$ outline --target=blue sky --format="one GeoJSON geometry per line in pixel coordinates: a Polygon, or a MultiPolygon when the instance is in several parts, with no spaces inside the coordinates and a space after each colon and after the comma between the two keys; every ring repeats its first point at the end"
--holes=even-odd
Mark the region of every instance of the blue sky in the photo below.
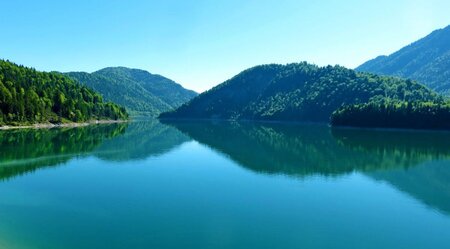
{"type": "Polygon", "coordinates": [[[353,0],[324,0],[320,1],[286,0],[271,1],[259,0],[208,0],[178,1],[172,0],[160,1],[114,0],[42,1],[0,0],[0,58],[8,59],[17,63],[47,71],[85,71],[90,72],[109,66],[124,66],[143,69],[166,76],[191,89],[202,91],[220,83],[245,69],[259,64],[307,61],[319,65],[338,64],[352,68],[378,55],[391,53],[439,28],[450,25],[450,0],[379,0],[375,1],[353,0]]]}

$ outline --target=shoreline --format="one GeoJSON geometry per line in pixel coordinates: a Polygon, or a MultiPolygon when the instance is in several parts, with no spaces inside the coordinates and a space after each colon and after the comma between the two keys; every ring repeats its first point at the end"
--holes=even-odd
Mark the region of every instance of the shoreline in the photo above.
{"type": "Polygon", "coordinates": [[[75,122],[67,123],[56,124],[48,123],[40,123],[28,125],[10,126],[6,125],[2,126],[0,126],[0,131],[3,130],[24,129],[49,129],[54,128],[75,127],[82,127],[91,125],[102,124],[107,124],[122,123],[129,122],[129,120],[91,120],[91,121],[79,123],[73,123],[75,122]]]}
{"type": "Polygon", "coordinates": [[[338,125],[333,125],[329,123],[325,122],[303,121],[265,120],[253,119],[255,120],[245,119],[240,119],[236,120],[232,119],[222,119],[200,118],[157,118],[161,123],[168,124],[173,123],[196,122],[223,123],[244,123],[267,124],[304,125],[314,125],[327,126],[331,129],[344,129],[378,131],[391,131],[414,132],[444,132],[449,133],[450,129],[440,128],[425,128],[403,127],[382,127],[372,126],[374,127],[366,126],[358,126],[344,125],[346,126],[338,125]]]}

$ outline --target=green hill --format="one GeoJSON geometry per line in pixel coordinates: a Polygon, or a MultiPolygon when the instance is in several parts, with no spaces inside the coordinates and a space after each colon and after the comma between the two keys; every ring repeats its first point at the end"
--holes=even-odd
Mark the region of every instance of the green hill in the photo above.
{"type": "Polygon", "coordinates": [[[104,102],[102,96],[85,86],[81,86],[67,76],[54,72],[50,73],[37,71],[34,69],[17,65],[8,61],[0,60],[0,125],[6,124],[13,125],[21,124],[44,123],[49,122],[56,123],[68,121],[77,122],[85,121],[95,119],[126,119],[128,116],[124,108],[109,102],[104,102]]]}
{"type": "Polygon", "coordinates": [[[267,65],[259,66],[246,70],[229,80],[198,96],[188,103],[173,111],[161,114],[160,118],[173,119],[209,119],[250,120],[271,120],[328,122],[332,113],[341,106],[369,102],[378,102],[388,99],[407,101],[435,101],[443,99],[431,90],[410,80],[375,75],[368,73],[362,73],[339,66],[332,66],[320,67],[303,62],[303,63],[283,65],[267,65]]]}
{"type": "Polygon", "coordinates": [[[380,56],[361,65],[355,70],[380,74],[396,76],[413,79],[418,81],[441,93],[448,95],[450,94],[450,26],[445,27],[447,28],[436,30],[429,35],[411,44],[388,56],[380,56]]]}
{"type": "Polygon", "coordinates": [[[197,95],[194,91],[188,90],[171,80],[159,75],[152,74],[146,71],[137,69],[131,69],[123,67],[109,67],[90,74],[82,72],[71,72],[66,74],[69,76],[101,93],[105,99],[119,104],[125,106],[131,114],[136,115],[155,116],[162,112],[171,110],[178,107],[191,99],[197,95]]]}

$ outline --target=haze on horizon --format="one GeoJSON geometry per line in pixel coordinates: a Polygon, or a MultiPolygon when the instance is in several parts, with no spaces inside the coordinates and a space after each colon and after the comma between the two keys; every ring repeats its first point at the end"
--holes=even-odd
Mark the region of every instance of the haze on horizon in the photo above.
{"type": "Polygon", "coordinates": [[[2,3],[2,14],[0,18],[0,29],[2,33],[0,57],[14,62],[46,71],[84,71],[91,72],[109,66],[123,66],[142,69],[171,78],[186,87],[200,92],[209,89],[249,67],[269,63],[286,63],[306,61],[320,65],[337,64],[352,68],[381,54],[389,54],[437,29],[450,25],[450,2],[445,0],[355,1],[328,1],[314,2],[301,0],[267,1],[248,0],[209,1],[203,0],[191,1],[89,1],[83,0],[70,2],[45,0],[41,1],[6,1],[2,3]]]}

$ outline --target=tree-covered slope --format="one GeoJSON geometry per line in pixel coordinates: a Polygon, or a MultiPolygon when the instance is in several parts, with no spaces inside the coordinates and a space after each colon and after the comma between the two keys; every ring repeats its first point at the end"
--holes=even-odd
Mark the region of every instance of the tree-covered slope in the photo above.
{"type": "Polygon", "coordinates": [[[17,65],[8,61],[0,60],[0,125],[5,124],[23,124],[72,121],[77,122],[85,121],[95,119],[124,119],[128,117],[125,109],[115,104],[108,102],[104,102],[102,96],[85,86],[80,85],[70,78],[59,73],[55,73],[39,72],[34,69],[17,65]]]}
{"type": "Polygon", "coordinates": [[[429,35],[411,44],[388,56],[380,56],[361,65],[355,70],[380,74],[396,76],[413,79],[418,81],[441,93],[450,94],[450,26],[447,26],[446,28],[434,31],[429,35]]]}
{"type": "Polygon", "coordinates": [[[123,67],[109,67],[95,72],[91,74],[82,72],[72,72],[66,74],[69,76],[101,93],[106,99],[125,106],[132,114],[143,114],[153,116],[157,115],[162,112],[171,110],[178,107],[182,104],[188,101],[197,95],[194,91],[188,90],[171,80],[159,75],[152,74],[146,71],[137,69],[131,69],[123,67]]]}
{"type": "Polygon", "coordinates": [[[434,101],[441,98],[431,90],[410,80],[375,75],[368,73],[363,73],[337,66],[320,67],[303,62],[303,63],[283,65],[266,65],[254,67],[239,74],[231,79],[200,95],[174,111],[161,114],[160,118],[189,119],[230,119],[302,121],[328,122],[332,113],[337,109],[344,105],[362,103],[373,101],[377,102],[387,99],[392,99],[404,101],[434,101]]]}

